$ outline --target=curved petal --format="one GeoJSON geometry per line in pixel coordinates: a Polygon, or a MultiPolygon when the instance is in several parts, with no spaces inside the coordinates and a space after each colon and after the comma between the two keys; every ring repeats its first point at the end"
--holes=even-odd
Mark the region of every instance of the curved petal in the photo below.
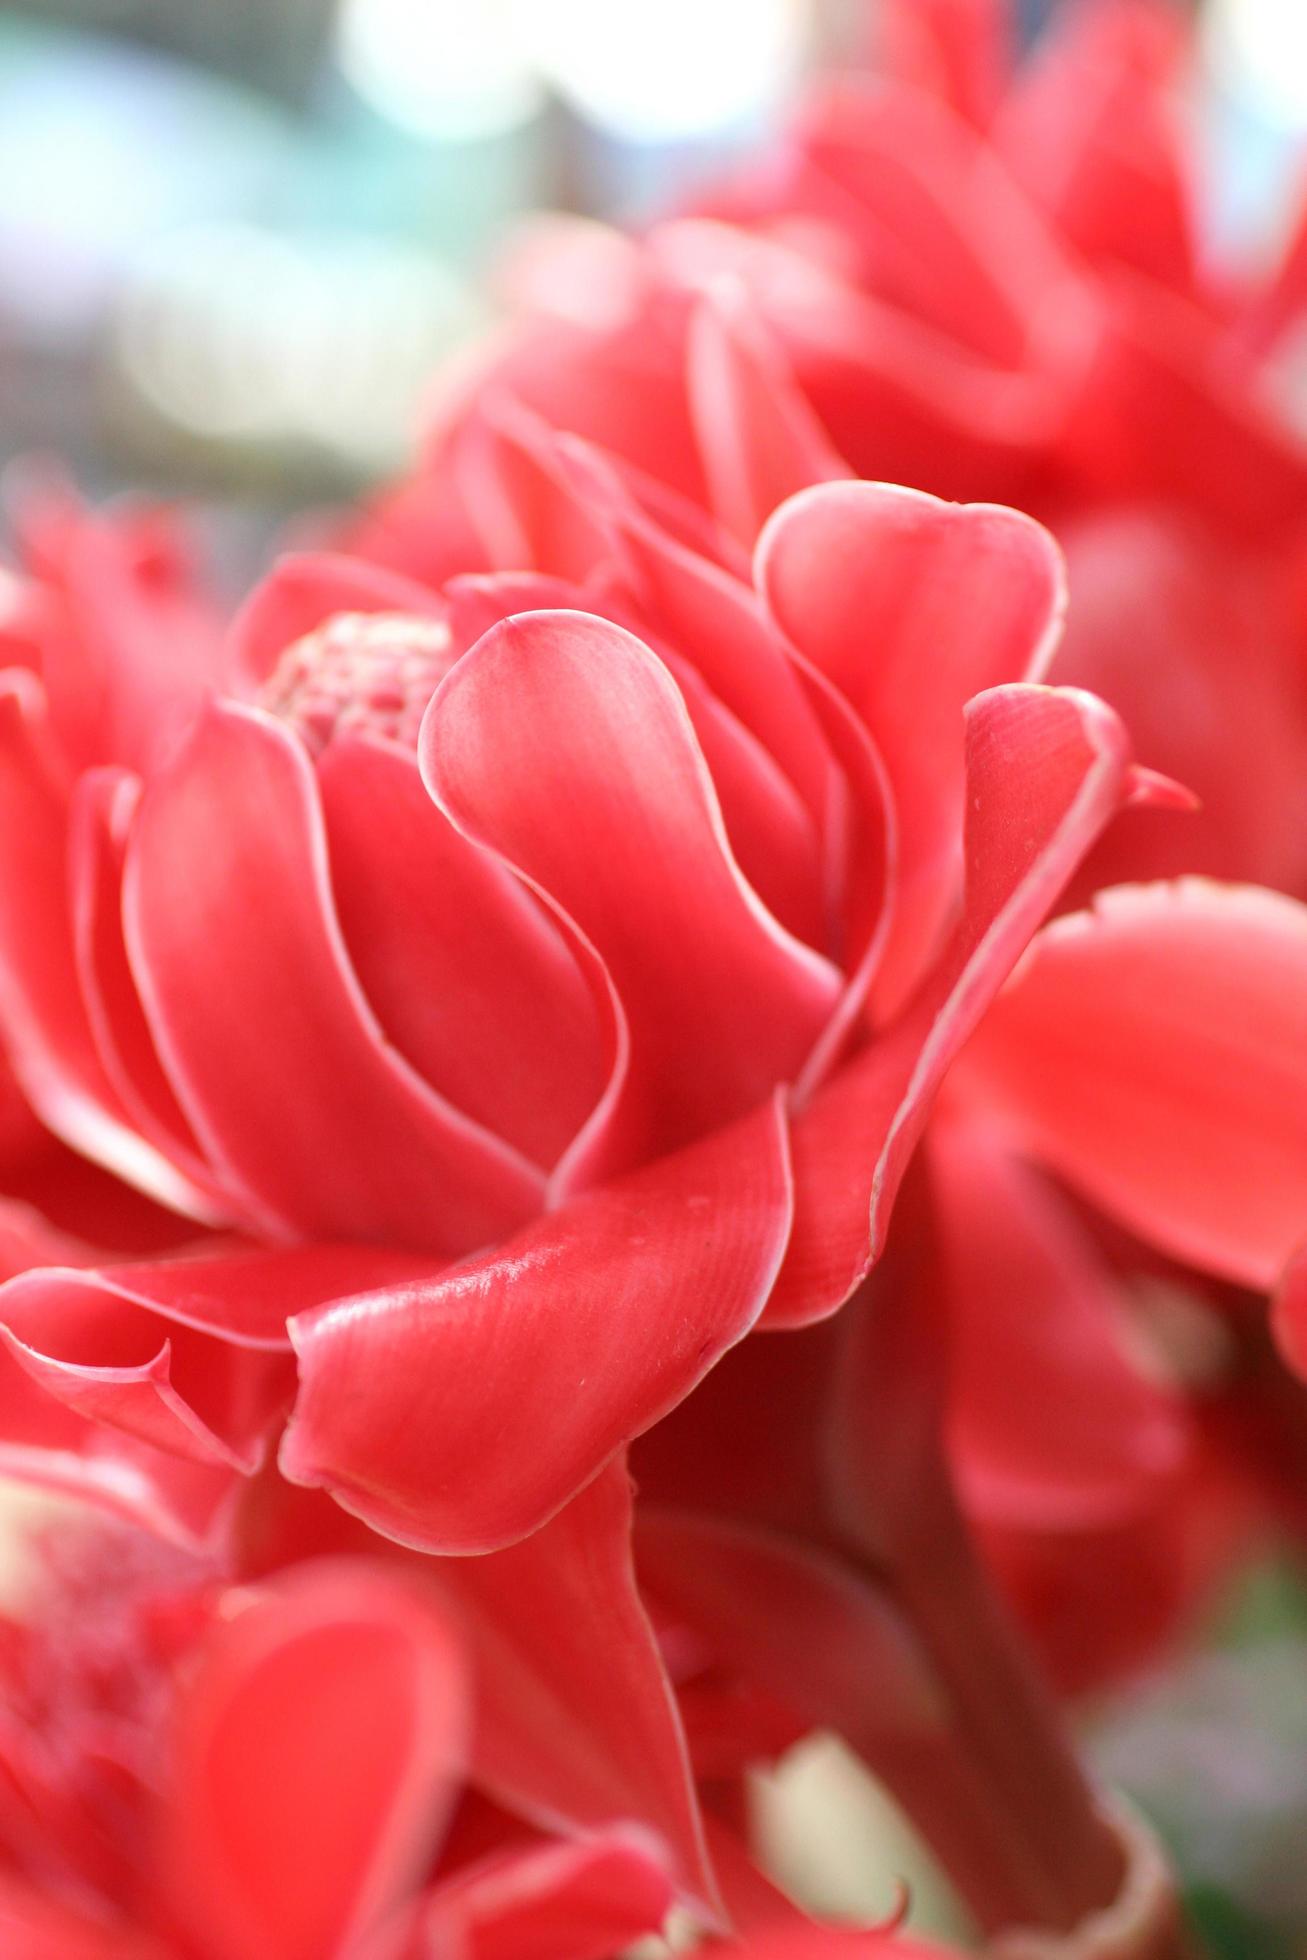
{"type": "MultiPolygon", "coordinates": [[[[31,1378],[68,1409],[160,1449],[248,1474],[257,1468],[290,1403],[294,1385],[287,1316],[369,1286],[397,1283],[427,1272],[426,1260],[380,1248],[330,1245],[275,1251],[210,1243],[183,1256],[76,1269],[66,1264],[22,1272],[0,1289],[0,1340],[31,1378]]],[[[97,1256],[67,1240],[61,1257],[88,1261],[97,1256]]],[[[57,1242],[46,1246],[46,1258],[59,1251],[57,1242]]]]}
{"type": "MultiPolygon", "coordinates": [[[[842,454],[860,477],[894,482],[927,477],[941,494],[966,498],[981,492],[1018,498],[1064,414],[1066,354],[1056,348],[1051,364],[1000,367],[952,335],[851,281],[848,264],[834,267],[785,241],[694,217],[657,227],[647,247],[696,286],[727,271],[742,279],[785,349],[797,381],[842,454]]],[[[847,258],[854,228],[850,194],[825,170],[808,167],[793,206],[833,230],[847,258]]],[[[1060,274],[1054,279],[1060,306],[1039,306],[1040,316],[1052,313],[1058,337],[1078,354],[1086,302],[1060,274]]],[[[911,233],[900,264],[913,267],[911,233]]],[[[1027,305],[1009,327],[1031,318],[1027,305]]],[[[1011,255],[1001,247],[997,258],[1007,265],[1011,255]]],[[[946,195],[955,203],[956,177],[946,195]]]]}
{"type": "Polygon", "coordinates": [[[157,1949],[152,1953],[134,1930],[111,1926],[22,1883],[20,1879],[7,1874],[0,1878],[0,1944],[8,1960],[163,1960],[157,1949]]]}
{"type": "Polygon", "coordinates": [[[830,1727],[874,1761],[888,1741],[930,1737],[946,1720],[944,1703],[910,1630],[885,1589],[831,1557],[775,1532],[704,1516],[656,1509],[642,1514],[636,1533],[637,1567],[643,1589],[661,1608],[709,1638],[718,1660],[768,1688],[816,1727],[830,1727]]]}
{"type": "Polygon", "coordinates": [[[216,1629],[181,1694],[159,1866],[167,1907],[182,1928],[204,1927],[205,1949],[216,1960],[312,1960],[353,1947],[380,1924],[422,1872],[461,1778],[468,1738],[468,1684],[461,1649],[433,1607],[368,1567],[304,1567],[216,1629]]]}
{"type": "Polygon", "coordinates": [[[796,1215],[790,1251],[766,1316],[771,1324],[801,1324],[831,1311],[849,1297],[881,1250],[894,1199],[940,1082],[1080,860],[1113,815],[1136,790],[1122,725],[1100,701],[1075,691],[1013,686],[982,694],[967,710],[966,876],[963,912],[939,966],[897,1023],[821,1089],[794,1123],[796,1215]]]}
{"type": "Polygon", "coordinates": [[[965,704],[984,689],[1008,682],[1040,679],[1057,642],[1066,595],[1060,555],[1050,535],[1034,520],[998,505],[951,505],[924,493],[883,484],[852,483],[822,486],[800,494],[776,512],[759,541],[756,578],[772,615],[791,643],[844,692],[865,719],[889,775],[898,818],[900,859],[898,915],[891,943],[899,999],[916,976],[955,900],[962,845],[965,704]]]}
{"type": "Polygon", "coordinates": [[[363,1288],[401,1284],[430,1274],[428,1257],[377,1246],[325,1243],[303,1247],[269,1249],[246,1242],[210,1239],[176,1256],[103,1264],[88,1250],[86,1269],[50,1266],[19,1274],[0,1289],[0,1307],[33,1331],[65,1309],[79,1314],[118,1303],[239,1346],[266,1351],[289,1351],[288,1317],[328,1301],[354,1295],[363,1288]]]}
{"type": "Polygon", "coordinates": [[[1070,246],[1092,264],[1109,269],[1125,265],[1182,291],[1194,287],[1197,255],[1185,131],[1176,108],[1177,80],[1190,65],[1192,32],[1183,14],[1162,6],[1099,6],[1073,8],[1054,25],[1031,60],[1023,64],[995,125],[995,141],[1010,169],[1070,246]]]}
{"type": "Polygon", "coordinates": [[[193,1213],[221,1217],[222,1207],[199,1147],[161,1067],[130,970],[123,935],[121,906],[124,851],[140,789],[139,780],[126,772],[104,768],[83,774],[74,793],[68,850],[74,949],[82,997],[102,1067],[125,1108],[147,1141],[176,1166],[178,1178],[194,1188],[193,1213]]]}
{"type": "Polygon", "coordinates": [[[282,1472],[294,1482],[320,1484],[373,1527],[426,1551],[473,1552],[509,1544],[545,1521],[628,1440],[670,1409],[753,1324],[773,1284],[789,1232],[790,1194],[784,1119],[774,1107],[547,1215],[500,1248],[432,1279],[344,1301],[291,1323],[301,1374],[299,1399],[282,1447],[282,1472]]]}
{"type": "Polygon", "coordinates": [[[0,1343],[34,1382],[76,1414],[118,1429],[153,1447],[206,1464],[252,1473],[262,1461],[271,1431],[280,1424],[293,1394],[294,1370],[285,1353],[259,1351],[218,1340],[190,1325],[163,1329],[147,1303],[97,1276],[53,1268],[18,1277],[0,1291],[0,1343]]]}
{"type": "Polygon", "coordinates": [[[228,1464],[177,1455],[78,1412],[46,1391],[9,1353],[0,1358],[0,1474],[24,1484],[61,1493],[122,1518],[152,1534],[195,1551],[214,1550],[227,1535],[244,1476],[228,1464]]]}
{"type": "Polygon", "coordinates": [[[1042,934],[965,1059],[961,1084],[1012,1125],[1022,1145],[1143,1237],[1190,1264],[1253,1287],[1269,1287],[1307,1230],[1307,908],[1271,891],[1183,879],[1176,884],[1117,888],[1100,896],[1094,910],[1059,920],[1042,934]]]}
{"type": "Polygon", "coordinates": [[[638,640],[612,624],[581,613],[540,613],[505,622],[485,636],[441,685],[424,722],[421,744],[423,773],[432,794],[464,833],[500,854],[560,907],[597,950],[609,971],[630,1029],[631,1067],[625,1094],[638,1111],[639,1155],[672,1148],[758,1104],[778,1081],[797,1074],[838,993],[838,974],[827,962],[784,932],[746,884],[731,855],[714,789],[681,698],[665,667],[638,640]]]}
{"type": "Polygon", "coordinates": [[[317,765],[338,913],[356,972],[386,1034],[429,1083],[454,1106],[546,1168],[555,1162],[602,1094],[603,1041],[592,993],[555,922],[510,870],[458,833],[425,792],[414,757],[388,744],[344,736],[330,743],[317,765]]]}
{"type": "Polygon", "coordinates": [[[1066,637],[1057,657],[1058,680],[1098,692],[1121,713],[1138,751],[1195,792],[1200,807],[1181,824],[1163,812],[1136,816],[1114,827],[1084,867],[1075,887],[1083,904],[1104,885],[1197,873],[1307,892],[1307,774],[1303,767],[1307,693],[1302,641],[1287,599],[1263,554],[1240,550],[1226,537],[1214,552],[1209,529],[1183,512],[1116,505],[1060,526],[1071,596],[1066,637]]]}
{"type": "Polygon", "coordinates": [[[583,581],[611,555],[600,516],[557,467],[548,442],[536,441],[535,417],[512,400],[484,400],[452,439],[451,460],[469,515],[494,565],[505,569],[528,570],[576,582],[583,581]]]}
{"type": "MultiPolygon", "coordinates": [[[[823,950],[829,938],[828,901],[820,826],[778,763],[712,690],[693,663],[654,635],[649,642],[667,665],[680,689],[717,792],[731,847],[742,872],[771,911],[790,932],[823,950]]],[[[565,609],[592,613],[642,635],[649,630],[623,577],[591,578],[584,587],[536,574],[504,574],[452,581],[448,588],[454,644],[463,651],[500,621],[520,612],[565,609]]]]}
{"type": "Polygon", "coordinates": [[[0,1343],[37,1384],[75,1414],[116,1429],[154,1449],[179,1455],[196,1463],[253,1474],[265,1459],[269,1439],[290,1406],[294,1384],[293,1369],[283,1360],[245,1354],[186,1335],[168,1336],[156,1350],[146,1352],[134,1336],[138,1330],[104,1325],[80,1345],[96,1357],[91,1361],[73,1361],[41,1352],[0,1325],[0,1343]],[[177,1386],[179,1371],[186,1388],[177,1386]]]}
{"type": "Polygon", "coordinates": [[[431,1571],[468,1629],[481,1688],[472,1770],[477,1783],[542,1829],[567,1833],[602,1831],[626,1819],[657,1835],[681,1896],[711,1913],[716,1907],[678,1710],[648,1617],[636,1587],[631,1548],[632,1488],[624,1461],[611,1464],[539,1531],[510,1547],[484,1557],[443,1561],[431,1571]]]}
{"type": "Polygon", "coordinates": [[[124,899],[128,949],[155,1042],[181,1105],[215,1167],[277,1227],[331,1238],[356,1237],[456,1253],[501,1236],[535,1209],[543,1181],[517,1154],[441,1100],[385,1042],[344,951],[331,897],[320,807],[307,757],[294,738],[269,717],[234,706],[212,705],[173,764],[153,780],[142,802],[128,854],[124,899]]]}
{"type": "Polygon", "coordinates": [[[1148,1378],[1129,1356],[1124,1303],[1111,1273],[1063,1200],[980,1123],[933,1125],[929,1143],[931,1186],[942,1239],[950,1350],[947,1429],[950,1454],[965,1505],[988,1522],[1048,1530],[1101,1526],[1156,1500],[1183,1462],[1188,1431],[1179,1397],[1148,1378]]]}
{"type": "Polygon", "coordinates": [[[133,1132],[101,1065],[77,985],[77,970],[66,898],[68,795],[51,737],[41,687],[29,673],[13,669],[0,677],[0,878],[6,897],[0,912],[0,1009],[7,1031],[7,1045],[25,1093],[47,1126],[74,1147],[167,1201],[175,1193],[176,1175],[133,1132]]]}
{"type": "Polygon", "coordinates": [[[220,640],[218,611],[197,575],[191,545],[172,511],[132,501],[100,511],[87,508],[69,484],[47,474],[34,491],[29,483],[13,515],[25,557],[33,564],[50,604],[41,662],[55,726],[65,749],[82,767],[108,761],[146,769],[177,740],[216,678],[220,640]]]}
{"type": "Polygon", "coordinates": [[[674,1898],[662,1848],[653,1836],[626,1825],[569,1842],[503,1854],[467,1867],[435,1888],[417,1918],[424,1953],[453,1953],[477,1960],[607,1960],[645,1935],[657,1935],[674,1898]]]}
{"type": "Polygon", "coordinates": [[[688,396],[712,506],[722,525],[750,549],[769,516],[785,499],[805,487],[850,475],[794,381],[780,352],[770,344],[764,327],[737,294],[711,294],[692,314],[687,340],[688,396]]]}
{"type": "Polygon", "coordinates": [[[1097,306],[1090,282],[986,140],[943,105],[916,91],[884,89],[862,77],[844,76],[813,90],[799,117],[797,198],[810,213],[842,226],[847,248],[857,252],[862,285],[957,347],[988,362],[995,381],[1030,373],[1050,376],[1062,386],[1097,306]]]}

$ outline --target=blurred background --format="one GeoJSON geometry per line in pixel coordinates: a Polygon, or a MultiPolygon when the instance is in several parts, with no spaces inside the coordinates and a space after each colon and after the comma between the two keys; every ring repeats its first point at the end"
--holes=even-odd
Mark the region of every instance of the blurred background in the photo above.
{"type": "MultiPolygon", "coordinates": [[[[341,498],[405,460],[432,370],[483,330],[494,309],[486,273],[503,235],[529,211],[560,208],[636,222],[767,138],[804,75],[874,34],[876,0],[33,0],[0,6],[0,464],[55,451],[94,497],[131,487],[199,500],[233,576],[259,555],[272,528],[306,503],[341,498]]],[[[1092,1743],[1102,1768],[1159,1817],[1205,1914],[1212,1951],[1239,1960],[1303,1954],[1292,1928],[1307,1924],[1307,1682],[1307,1593],[1274,1570],[1250,1581],[1185,1670],[1096,1713],[1092,1743]]],[[[1194,108],[1206,163],[1214,245],[1252,254],[1272,247],[1307,150],[1307,0],[1201,0],[1203,71],[1194,108]]],[[[792,1764],[774,1790],[777,1867],[797,1859],[813,1902],[854,1912],[883,1909],[889,1874],[910,1866],[922,1921],[947,1923],[923,1866],[902,1854],[892,1826],[847,1761],[834,1766],[817,1751],[792,1764]],[[869,1817],[886,1845],[879,1868],[866,1860],[869,1817]]],[[[1034,35],[1060,0],[1023,0],[1022,31],[1034,35]]]]}
{"type": "MultiPolygon", "coordinates": [[[[544,206],[635,219],[765,137],[803,73],[874,33],[875,0],[220,0],[30,0],[0,7],[0,463],[35,449],[59,451],[93,494],[130,484],[240,501],[256,520],[312,497],[346,492],[402,458],[432,366],[485,324],[484,269],[498,237],[526,211],[544,206]]],[[[1307,126],[1307,4],[1302,0],[1206,0],[1203,31],[1213,86],[1203,122],[1212,135],[1217,210],[1244,232],[1275,224],[1274,193],[1307,126]]],[[[1023,26],[1032,34],[1058,0],[1026,0],[1023,26]]]]}

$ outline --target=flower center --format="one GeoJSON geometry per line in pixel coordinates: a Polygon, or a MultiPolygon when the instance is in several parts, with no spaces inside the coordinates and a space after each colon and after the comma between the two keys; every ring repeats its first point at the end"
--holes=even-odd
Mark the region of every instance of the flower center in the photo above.
{"type": "Polygon", "coordinates": [[[415,749],[423,712],[452,661],[450,631],[444,620],[397,613],[339,613],[285,649],[260,691],[258,704],[293,726],[316,757],[340,731],[371,733],[415,749]]]}

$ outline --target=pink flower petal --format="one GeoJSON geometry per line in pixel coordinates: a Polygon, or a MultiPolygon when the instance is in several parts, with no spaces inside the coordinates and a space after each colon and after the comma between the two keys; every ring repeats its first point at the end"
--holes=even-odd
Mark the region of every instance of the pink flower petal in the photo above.
{"type": "Polygon", "coordinates": [[[657,1935],[674,1897],[658,1840],[628,1825],[574,1841],[501,1854],[466,1867],[436,1887],[418,1918],[424,1952],[465,1954],[469,1960],[608,1960],[644,1935],[657,1935]]]}
{"type": "Polygon", "coordinates": [[[630,1027],[631,1065],[624,1096],[641,1155],[674,1147],[758,1104],[776,1082],[796,1076],[838,997],[839,975],[829,963],[786,933],[765,910],[732,859],[715,792],[681,698],[664,665],[633,636],[588,614],[534,613],[493,628],[441,685],[424,723],[420,753],[427,786],[461,831],[502,856],[555,902],[600,953],[630,1027]]]}
{"type": "Polygon", "coordinates": [[[295,739],[270,717],[232,706],[212,706],[170,768],[154,778],[142,802],[128,857],[124,901],[129,952],[154,1038],[177,1097],[216,1169],[279,1227],[331,1238],[357,1237],[454,1253],[502,1236],[539,1203],[541,1179],[522,1158],[440,1099],[386,1043],[345,954],[332,903],[321,814],[308,758],[295,739]]]}
{"type": "Polygon", "coordinates": [[[950,1451],[964,1503],[988,1522],[1045,1530],[1091,1528],[1155,1502],[1183,1461],[1188,1432],[1180,1399],[1149,1379],[1130,1357],[1125,1303],[1111,1273],[1063,1200],[980,1123],[934,1125],[929,1141],[931,1188],[938,1217],[950,1339],[948,1430],[950,1451]]]}
{"type": "Polygon", "coordinates": [[[765,329],[740,300],[716,295],[702,302],[691,320],[687,349],[689,398],[713,509],[725,527],[750,549],[769,516],[787,497],[808,486],[850,475],[789,373],[782,355],[769,342],[765,329]]]}
{"type": "Polygon", "coordinates": [[[888,772],[899,825],[900,887],[891,953],[898,997],[923,966],[954,900],[961,857],[965,703],[989,686],[1041,677],[1056,644],[1065,596],[1060,557],[1050,537],[1034,520],[996,505],[950,505],[919,492],[881,484],[826,485],[797,496],[774,515],[759,543],[757,573],[760,588],[781,630],[849,699],[865,719],[888,772]]]}
{"type": "Polygon", "coordinates": [[[46,1124],[75,1148],[161,1196],[171,1196],[178,1181],[171,1169],[136,1137],[103,1070],[79,992],[66,893],[67,794],[50,734],[40,685],[20,669],[0,676],[0,876],[8,899],[0,914],[0,1011],[25,1093],[46,1124]]]}
{"type": "Polygon", "coordinates": [[[632,1487],[623,1460],[610,1465],[538,1532],[510,1547],[484,1557],[443,1561],[431,1570],[469,1632],[482,1689],[472,1771],[478,1783],[513,1811],[546,1830],[597,1832],[629,1819],[657,1836],[681,1897],[711,1912],[714,1899],[677,1706],[633,1575],[631,1545],[632,1487]]]}
{"type": "Polygon", "coordinates": [[[783,1118],[766,1107],[733,1127],[550,1213],[498,1249],[434,1278],[349,1299],[291,1323],[301,1372],[299,1401],[282,1446],[281,1469],[292,1481],[321,1485],[375,1528],[421,1549],[472,1552],[507,1544],[541,1525],[625,1443],[674,1405],[755,1321],[775,1277],[789,1231],[790,1195],[783,1118]]]}
{"type": "Polygon", "coordinates": [[[177,1170],[177,1196],[189,1185],[193,1193],[192,1214],[222,1218],[223,1205],[198,1145],[159,1062],[131,971],[123,936],[121,899],[125,844],[139,796],[139,780],[123,771],[105,768],[84,773],[74,795],[68,850],[74,948],[83,1002],[104,1072],[136,1128],[177,1170]]]}
{"type": "Polygon", "coordinates": [[[967,712],[966,883],[962,916],[937,970],[897,1023],[820,1090],[794,1124],[796,1216],[790,1252],[766,1316],[770,1324],[802,1324],[835,1308],[851,1295],[882,1247],[893,1202],[939,1083],[1087,849],[1133,789],[1124,730],[1102,702],[1074,691],[1014,686],[991,690],[972,703],[967,712]]]}
{"type": "Polygon", "coordinates": [[[468,1733],[467,1683],[461,1650],[433,1607],[366,1566],[305,1567],[251,1604],[214,1635],[182,1693],[159,1871],[170,1911],[183,1928],[204,1928],[204,1950],[216,1960],[315,1960],[363,1942],[420,1876],[462,1776],[468,1733]]]}
{"type": "Polygon", "coordinates": [[[545,1168],[555,1163],[596,1103],[603,1088],[603,1038],[590,988],[555,921],[512,873],[454,829],[423,788],[415,760],[392,745],[340,736],[327,747],[317,765],[338,912],[355,969],[385,1033],[432,1087],[460,1110],[545,1168]]]}
{"type": "Polygon", "coordinates": [[[1020,1142],[1098,1204],[1170,1254],[1248,1286],[1269,1287],[1307,1229],[1307,908],[1274,892],[1191,880],[1169,885],[1121,887],[1102,895],[1093,911],[1059,920],[1041,936],[966,1057],[963,1084],[1013,1125],[1020,1142]]]}
{"type": "Polygon", "coordinates": [[[43,1387],[9,1354],[0,1357],[0,1474],[30,1485],[67,1495],[194,1551],[213,1550],[226,1535],[244,1475],[225,1463],[160,1448],[74,1410],[43,1387]]]}
{"type": "Polygon", "coordinates": [[[1008,0],[886,0],[876,24],[879,68],[913,87],[927,90],[967,120],[982,129],[988,124],[1007,83],[1011,57],[1012,17],[1008,0]]]}

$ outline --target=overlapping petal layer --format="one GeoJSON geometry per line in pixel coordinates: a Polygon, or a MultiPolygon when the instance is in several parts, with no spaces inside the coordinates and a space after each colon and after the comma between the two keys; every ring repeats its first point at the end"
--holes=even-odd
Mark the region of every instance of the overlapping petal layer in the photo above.
{"type": "Polygon", "coordinates": [[[794,1127],[796,1209],[794,1237],[767,1317],[775,1324],[799,1324],[833,1310],[848,1298],[881,1247],[897,1189],[941,1080],[1084,853],[1132,790],[1125,734],[1113,715],[1092,697],[1074,692],[1012,686],[993,690],[970,705],[967,728],[967,880],[962,914],[938,971],[892,1029],[815,1096],[794,1127]]]}
{"type": "Polygon", "coordinates": [[[785,1119],[779,1106],[768,1105],[742,1121],[544,1216],[491,1252],[419,1281],[349,1298],[292,1321],[301,1387],[293,1421],[282,1444],[281,1469],[294,1481],[323,1485],[373,1527],[420,1548],[449,1552],[483,1551],[513,1541],[540,1525],[620,1447],[674,1405],[755,1322],[773,1285],[790,1232],[791,1198],[785,1119]]]}
{"type": "Polygon", "coordinates": [[[1307,911],[1294,901],[1256,888],[1222,887],[1195,880],[1166,885],[1117,888],[1101,896],[1093,910],[1060,920],[1042,935],[965,1058],[965,1086],[1006,1117],[1022,1145],[1146,1239],[1203,1270],[1258,1288],[1271,1287],[1307,1228],[1307,911]]]}

